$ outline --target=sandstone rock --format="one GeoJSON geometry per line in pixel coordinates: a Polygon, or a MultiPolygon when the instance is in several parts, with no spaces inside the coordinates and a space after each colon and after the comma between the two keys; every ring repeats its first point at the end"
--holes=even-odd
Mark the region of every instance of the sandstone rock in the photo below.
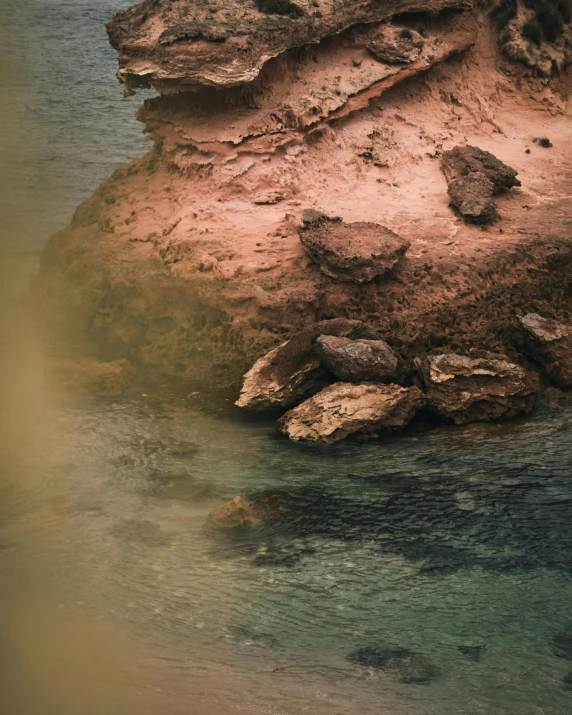
{"type": "Polygon", "coordinates": [[[134,376],[134,370],[130,363],[125,359],[109,362],[101,362],[85,358],[76,360],[68,359],[52,360],[47,362],[45,374],[48,384],[57,390],[74,397],[100,397],[121,395],[131,383],[134,376]]]}
{"type": "Polygon", "coordinates": [[[566,388],[572,387],[572,327],[551,320],[534,313],[530,313],[519,319],[524,339],[523,348],[528,355],[542,365],[550,376],[559,387],[566,388]]]}
{"type": "Polygon", "coordinates": [[[352,663],[367,667],[383,670],[397,676],[402,683],[416,684],[428,683],[440,676],[440,670],[430,662],[425,656],[400,647],[376,646],[378,647],[363,647],[349,654],[346,659],[352,663]]]}
{"type": "Polygon", "coordinates": [[[369,340],[365,339],[353,340],[346,338],[322,335],[317,338],[314,345],[316,353],[324,366],[340,380],[347,382],[388,382],[396,373],[398,362],[397,357],[386,342],[382,340],[369,340]]]}
{"type": "Polygon", "coordinates": [[[519,366],[510,362],[505,356],[489,354],[474,358],[451,353],[437,355],[418,362],[426,387],[427,400],[430,408],[439,415],[452,419],[457,425],[482,420],[494,420],[531,412],[535,403],[535,396],[539,386],[537,374],[527,372],[519,366]]]}
{"type": "Polygon", "coordinates": [[[288,412],[280,420],[280,430],[292,440],[326,444],[339,441],[351,435],[359,435],[365,437],[375,437],[380,430],[404,427],[424,404],[425,400],[420,390],[414,387],[406,388],[395,385],[338,383],[331,385],[288,412]]]}
{"type": "Polygon", "coordinates": [[[313,222],[302,227],[299,232],[301,242],[310,256],[319,266],[322,273],[334,279],[353,282],[359,284],[371,281],[392,271],[410,246],[410,242],[383,226],[371,223],[359,222],[349,224],[330,220],[322,220],[313,222]]]}
{"type": "Polygon", "coordinates": [[[241,496],[235,496],[234,498],[219,507],[209,514],[208,519],[208,523],[212,526],[218,529],[247,529],[257,524],[258,520],[254,509],[241,496]]]}
{"type": "Polygon", "coordinates": [[[407,28],[401,28],[390,25],[386,25],[381,27],[374,37],[370,40],[366,46],[369,52],[377,59],[382,62],[389,64],[409,63],[415,61],[419,56],[424,45],[424,38],[417,32],[407,28]]]}
{"type": "Polygon", "coordinates": [[[499,160],[492,154],[476,147],[468,146],[458,146],[451,150],[443,153],[441,165],[447,181],[451,203],[463,217],[472,222],[485,223],[492,221],[497,215],[495,202],[493,197],[506,191],[515,186],[520,186],[516,171],[499,160]]]}
{"type": "Polygon", "coordinates": [[[340,318],[318,322],[301,331],[295,336],[259,359],[245,375],[240,397],[236,402],[237,406],[253,410],[261,410],[277,407],[290,407],[318,391],[328,384],[329,378],[314,351],[313,342],[316,337],[323,334],[352,338],[368,338],[375,339],[379,336],[362,322],[340,318]]]}

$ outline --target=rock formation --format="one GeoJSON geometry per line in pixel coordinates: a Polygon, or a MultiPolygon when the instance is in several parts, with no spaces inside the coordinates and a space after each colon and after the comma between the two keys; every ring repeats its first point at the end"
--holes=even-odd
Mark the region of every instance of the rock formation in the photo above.
{"type": "Polygon", "coordinates": [[[381,431],[403,427],[408,424],[415,414],[426,403],[420,389],[415,387],[407,388],[394,385],[336,383],[326,388],[285,414],[279,421],[281,431],[292,440],[324,444],[334,443],[352,435],[364,438],[377,437],[381,431]]]}
{"type": "Polygon", "coordinates": [[[516,177],[518,172],[500,161],[491,153],[472,146],[459,146],[443,153],[441,164],[448,183],[448,190],[452,205],[465,218],[476,223],[489,223],[498,216],[494,196],[505,192],[515,186],[520,186],[521,182],[516,177]]]}
{"type": "Polygon", "coordinates": [[[539,386],[537,376],[533,373],[528,373],[522,368],[501,355],[486,354],[481,357],[470,357],[454,354],[440,354],[419,362],[420,370],[425,383],[428,405],[436,414],[451,419],[456,425],[483,420],[492,420],[511,417],[532,411],[539,386]]]}
{"type": "Polygon", "coordinates": [[[549,375],[558,386],[566,389],[572,387],[572,327],[543,317],[535,313],[530,313],[519,319],[522,330],[523,341],[521,347],[529,356],[543,366],[549,375]]]}
{"type": "Polygon", "coordinates": [[[256,525],[259,520],[254,510],[246,500],[239,496],[235,496],[233,499],[223,504],[209,514],[208,523],[213,527],[222,530],[248,529],[256,525]]]}
{"type": "Polygon", "coordinates": [[[313,340],[323,334],[347,338],[378,337],[373,331],[361,322],[341,319],[318,322],[302,331],[258,360],[245,375],[237,406],[254,410],[262,410],[277,407],[291,407],[326,386],[330,381],[327,373],[314,350],[313,340]]]}
{"type": "Polygon", "coordinates": [[[392,271],[410,246],[410,242],[383,226],[361,222],[349,224],[324,219],[305,224],[300,231],[300,239],[305,249],[326,276],[336,280],[349,281],[359,284],[371,281],[392,271]]]}
{"type": "MultiPolygon", "coordinates": [[[[496,43],[512,58],[503,28],[515,28],[532,8],[521,0],[497,5],[517,9],[504,24],[470,0],[403,0],[325,3],[311,0],[214,0],[205,6],[190,0],[147,0],[115,15],[107,30],[119,57],[119,76],[127,91],[152,85],[160,95],[145,102],[138,115],[153,146],[149,153],[116,172],[76,211],[71,225],[49,240],[35,285],[42,327],[72,354],[104,361],[128,360],[136,371],[153,372],[202,385],[237,387],[241,376],[269,351],[293,339],[253,370],[239,403],[249,405],[265,392],[247,385],[266,381],[267,396],[258,405],[289,407],[334,379],[313,352],[314,323],[337,318],[367,322],[375,334],[345,335],[352,339],[388,339],[410,373],[413,357],[436,350],[458,353],[483,345],[501,354],[514,347],[506,329],[517,315],[536,312],[566,323],[571,310],[568,287],[572,252],[569,234],[572,187],[572,124],[565,112],[569,74],[538,77],[527,56],[518,64],[498,58],[496,43]],[[439,158],[456,146],[479,147],[517,170],[523,187],[502,197],[502,219],[484,229],[453,215],[439,158]],[[286,376],[276,367],[293,349],[303,334],[299,377],[286,376]],[[547,152],[532,140],[548,134],[554,147],[547,152]],[[306,207],[319,209],[312,219],[306,207]],[[383,245],[390,236],[394,250],[383,245]]],[[[539,53],[563,53],[554,66],[565,67],[567,28],[553,41],[544,19],[539,53]]],[[[472,192],[495,184],[481,155],[472,192]]],[[[534,65],[537,50],[526,48],[534,65]]]]}
{"type": "Polygon", "coordinates": [[[353,339],[322,335],[315,339],[314,348],[320,361],[338,380],[348,382],[389,382],[397,374],[398,358],[387,343],[382,340],[353,339]]]}

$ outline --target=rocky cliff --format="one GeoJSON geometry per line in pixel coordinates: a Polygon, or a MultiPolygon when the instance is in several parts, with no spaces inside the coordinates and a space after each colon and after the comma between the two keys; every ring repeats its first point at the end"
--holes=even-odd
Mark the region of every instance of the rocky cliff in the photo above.
{"type": "Polygon", "coordinates": [[[137,367],[189,379],[234,385],[257,358],[299,329],[319,320],[343,317],[365,321],[407,362],[432,348],[464,349],[481,346],[515,356],[510,329],[518,315],[532,313],[567,322],[572,311],[570,278],[572,202],[572,126],[569,100],[571,47],[568,3],[502,2],[485,6],[462,0],[336,0],[177,1],[147,0],[113,17],[107,29],[119,56],[119,77],[127,91],[152,84],[159,96],[145,102],[138,115],[154,146],[148,154],[115,173],[77,211],[70,226],[49,240],[35,287],[46,328],[69,346],[69,352],[106,360],[127,358],[137,367]],[[443,153],[459,145],[480,147],[514,168],[521,183],[496,200],[494,221],[485,226],[474,224],[452,209],[441,162],[443,153]],[[343,271],[358,261],[363,280],[357,282],[331,270],[341,250],[328,245],[329,236],[345,249],[343,271]],[[309,230],[308,209],[328,219],[319,231],[309,230]],[[394,259],[378,244],[383,234],[400,245],[394,259]],[[319,239],[322,262],[308,247],[309,238],[319,239]],[[531,39],[530,23],[540,28],[531,39]]]}

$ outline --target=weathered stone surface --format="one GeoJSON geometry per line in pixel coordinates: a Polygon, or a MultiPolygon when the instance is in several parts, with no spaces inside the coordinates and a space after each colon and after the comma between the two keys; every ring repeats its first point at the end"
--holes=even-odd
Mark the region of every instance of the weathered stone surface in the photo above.
{"type": "Polygon", "coordinates": [[[397,676],[400,682],[411,684],[421,684],[430,682],[439,677],[441,671],[428,659],[422,655],[400,647],[377,646],[375,647],[363,647],[351,653],[346,657],[349,662],[370,668],[380,669],[397,676]]]}
{"type": "Polygon", "coordinates": [[[545,76],[562,72],[572,61],[572,13],[568,2],[549,2],[525,0],[496,0],[490,14],[499,30],[499,41],[505,55],[510,59],[521,62],[545,76]]]}
{"type": "Polygon", "coordinates": [[[530,313],[519,319],[523,337],[523,344],[521,348],[532,358],[542,365],[550,376],[559,387],[566,388],[572,388],[572,327],[551,320],[534,313],[530,313]]]}
{"type": "Polygon", "coordinates": [[[315,350],[321,363],[340,380],[347,382],[388,382],[395,375],[398,364],[397,357],[388,344],[382,340],[369,340],[365,339],[353,340],[347,338],[321,335],[315,340],[315,350]]]}
{"type": "Polygon", "coordinates": [[[76,360],[68,359],[52,360],[47,363],[45,373],[46,379],[49,385],[57,390],[74,397],[100,397],[121,395],[133,381],[134,371],[129,361],[125,359],[109,362],[102,362],[85,358],[76,360]]]}
{"type": "Polygon", "coordinates": [[[352,338],[370,338],[375,339],[379,336],[362,322],[340,318],[318,322],[300,332],[292,338],[259,359],[245,375],[240,396],[236,403],[239,407],[255,410],[261,410],[277,407],[290,407],[326,386],[330,380],[326,371],[321,364],[313,348],[313,339],[323,334],[352,338]]]}
{"type": "Polygon", "coordinates": [[[406,388],[395,385],[337,383],[331,385],[288,412],[280,420],[280,430],[293,441],[305,441],[320,444],[327,444],[339,441],[351,435],[366,437],[376,437],[380,430],[404,427],[426,402],[420,390],[414,387],[406,388]]]}
{"type": "Polygon", "coordinates": [[[359,284],[367,282],[391,272],[402,258],[410,245],[409,241],[399,236],[388,228],[377,224],[361,222],[347,224],[339,221],[321,220],[304,225],[299,232],[301,242],[310,256],[319,266],[322,273],[336,280],[349,281],[359,284]]]}
{"type": "Polygon", "coordinates": [[[434,13],[449,7],[472,8],[472,0],[393,0],[381,3],[376,0],[328,2],[321,2],[318,10],[311,0],[261,0],[257,2],[243,3],[236,0],[213,0],[205,5],[189,0],[181,0],[175,3],[168,0],[146,0],[128,9],[117,13],[107,27],[111,43],[119,51],[120,67],[119,76],[129,87],[173,81],[190,85],[232,86],[253,80],[267,61],[291,48],[318,42],[329,35],[336,34],[353,25],[383,20],[400,13],[426,11],[434,13]]]}
{"type": "Polygon", "coordinates": [[[234,498],[219,507],[209,514],[208,519],[208,523],[212,526],[218,529],[246,529],[250,528],[258,523],[258,519],[255,511],[246,500],[239,496],[235,496],[234,498]]]}
{"type": "Polygon", "coordinates": [[[397,64],[414,62],[419,57],[424,46],[424,38],[417,32],[407,28],[402,28],[389,25],[382,25],[366,46],[368,50],[377,60],[389,64],[397,64]]]}
{"type": "Polygon", "coordinates": [[[497,212],[494,197],[516,186],[520,186],[516,171],[499,160],[493,154],[469,145],[459,146],[442,154],[441,165],[447,181],[451,203],[467,221],[479,223],[488,223],[496,218],[497,212]]]}
{"type": "Polygon", "coordinates": [[[538,376],[509,361],[505,356],[488,354],[483,357],[472,358],[452,353],[434,356],[418,362],[426,387],[426,391],[429,407],[439,415],[452,419],[457,425],[475,421],[513,417],[520,413],[528,413],[532,411],[539,386],[538,376]]]}

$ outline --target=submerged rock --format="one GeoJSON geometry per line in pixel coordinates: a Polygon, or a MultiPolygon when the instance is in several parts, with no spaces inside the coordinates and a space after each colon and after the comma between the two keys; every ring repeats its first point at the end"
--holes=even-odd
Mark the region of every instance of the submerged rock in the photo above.
{"type": "Polygon", "coordinates": [[[73,397],[102,397],[117,396],[123,394],[134,378],[134,371],[129,361],[125,359],[109,362],[105,362],[84,358],[75,360],[69,359],[52,360],[47,363],[45,373],[48,384],[57,390],[73,397]]]}
{"type": "Polygon", "coordinates": [[[236,496],[210,513],[208,517],[208,523],[215,528],[224,530],[231,529],[247,529],[256,525],[259,521],[255,511],[249,503],[240,496],[236,496]]]}
{"type": "Polygon", "coordinates": [[[494,196],[507,191],[512,187],[522,185],[516,177],[518,172],[502,162],[489,152],[468,145],[458,146],[442,154],[441,165],[447,181],[451,203],[466,220],[478,223],[487,223],[493,220],[497,214],[494,196]]]}
{"type": "Polygon", "coordinates": [[[397,357],[388,344],[382,340],[370,340],[364,339],[352,340],[348,338],[322,335],[316,339],[314,346],[321,363],[340,380],[347,382],[387,382],[396,374],[398,362],[397,357]]]}
{"type": "Polygon", "coordinates": [[[552,639],[552,649],[555,655],[561,658],[572,660],[572,626],[564,632],[554,635],[552,639]]]}
{"type": "Polygon", "coordinates": [[[383,670],[397,676],[400,682],[411,684],[422,684],[430,682],[439,677],[440,671],[433,663],[424,656],[404,648],[396,647],[376,646],[378,647],[364,647],[352,652],[347,656],[347,660],[352,663],[367,667],[383,670]]]}
{"type": "Polygon", "coordinates": [[[330,278],[359,284],[369,282],[392,271],[410,246],[410,242],[382,225],[364,222],[346,223],[325,219],[304,224],[299,232],[301,242],[310,256],[319,266],[321,271],[330,278]]]}
{"type": "Polygon", "coordinates": [[[563,677],[562,681],[562,685],[565,690],[569,690],[572,691],[572,671],[570,671],[563,677]]]}
{"type": "Polygon", "coordinates": [[[543,366],[549,375],[559,387],[566,388],[572,387],[572,327],[557,322],[543,317],[535,313],[530,313],[519,319],[524,340],[522,347],[527,354],[543,366]]]}
{"type": "Polygon", "coordinates": [[[479,645],[477,646],[459,646],[458,648],[459,652],[467,658],[474,661],[480,661],[481,657],[487,650],[487,645],[479,645]]]}
{"type": "Polygon", "coordinates": [[[245,375],[242,390],[236,405],[251,410],[261,410],[277,407],[291,407],[326,386],[331,380],[314,351],[313,342],[315,338],[323,334],[351,338],[378,338],[377,334],[361,321],[349,320],[341,318],[318,322],[301,331],[297,335],[258,360],[245,375]]]}
{"type": "Polygon", "coordinates": [[[538,376],[509,361],[506,356],[487,354],[483,357],[472,358],[448,352],[417,362],[425,384],[429,407],[438,415],[452,419],[457,425],[475,421],[513,417],[520,413],[530,413],[534,407],[536,394],[539,388],[538,376]]]}
{"type": "Polygon", "coordinates": [[[336,383],[318,393],[284,415],[279,422],[281,431],[292,440],[326,444],[339,441],[351,435],[366,437],[376,437],[380,430],[404,427],[426,402],[419,388],[406,388],[396,385],[336,383]]]}

